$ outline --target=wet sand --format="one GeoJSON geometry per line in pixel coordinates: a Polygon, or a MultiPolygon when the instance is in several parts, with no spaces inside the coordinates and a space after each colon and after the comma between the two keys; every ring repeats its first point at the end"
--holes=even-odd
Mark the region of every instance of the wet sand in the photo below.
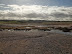
{"type": "Polygon", "coordinates": [[[72,54],[72,35],[68,35],[55,33],[50,32],[38,31],[25,31],[27,32],[21,31],[0,31],[0,54],[72,54]]]}

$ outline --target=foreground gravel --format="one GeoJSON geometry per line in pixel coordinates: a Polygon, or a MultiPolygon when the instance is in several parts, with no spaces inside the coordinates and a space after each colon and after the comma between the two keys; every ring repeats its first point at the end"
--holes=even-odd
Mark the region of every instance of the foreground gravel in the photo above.
{"type": "Polygon", "coordinates": [[[25,31],[27,32],[23,31],[0,31],[0,54],[72,54],[72,36],[71,35],[67,35],[54,33],[41,31],[25,31]]]}

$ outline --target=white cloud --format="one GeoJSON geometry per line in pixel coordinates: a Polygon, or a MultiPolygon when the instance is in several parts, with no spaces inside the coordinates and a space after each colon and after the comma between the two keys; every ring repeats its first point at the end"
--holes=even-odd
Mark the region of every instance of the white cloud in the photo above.
{"type": "Polygon", "coordinates": [[[3,10],[5,11],[0,10],[0,19],[8,19],[8,20],[12,19],[17,20],[15,19],[20,20],[59,20],[62,21],[60,20],[68,21],[66,20],[72,21],[72,7],[65,7],[61,6],[63,7],[53,6],[48,6],[34,5],[20,5],[22,6],[16,5],[7,5],[9,9],[10,8],[12,9],[10,10],[3,10]]]}
{"type": "Polygon", "coordinates": [[[11,8],[9,7],[4,4],[0,4],[0,8],[11,8]]]}
{"type": "Polygon", "coordinates": [[[4,4],[0,4],[0,6],[6,5],[4,4]]]}
{"type": "Polygon", "coordinates": [[[0,6],[0,8],[2,7],[4,6],[0,6]]]}
{"type": "Polygon", "coordinates": [[[9,7],[2,7],[5,8],[11,8],[9,7]]]}

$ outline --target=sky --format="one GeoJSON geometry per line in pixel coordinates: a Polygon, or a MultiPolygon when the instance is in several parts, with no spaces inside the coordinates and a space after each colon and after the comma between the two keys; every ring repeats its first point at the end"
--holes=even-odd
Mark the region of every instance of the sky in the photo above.
{"type": "Polygon", "coordinates": [[[0,20],[41,20],[56,21],[72,21],[72,0],[0,0],[0,20]]]}

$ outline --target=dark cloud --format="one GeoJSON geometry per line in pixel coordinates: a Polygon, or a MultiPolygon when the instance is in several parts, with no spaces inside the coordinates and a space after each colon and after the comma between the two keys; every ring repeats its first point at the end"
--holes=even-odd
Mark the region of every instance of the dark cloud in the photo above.
{"type": "Polygon", "coordinates": [[[25,16],[25,17],[30,18],[39,18],[37,17],[44,18],[48,18],[48,14],[41,14],[35,13],[31,13],[26,15],[25,16]]]}
{"type": "Polygon", "coordinates": [[[71,16],[69,15],[64,13],[56,12],[54,13],[53,13],[49,16],[52,16],[58,18],[65,18],[71,16]]]}

